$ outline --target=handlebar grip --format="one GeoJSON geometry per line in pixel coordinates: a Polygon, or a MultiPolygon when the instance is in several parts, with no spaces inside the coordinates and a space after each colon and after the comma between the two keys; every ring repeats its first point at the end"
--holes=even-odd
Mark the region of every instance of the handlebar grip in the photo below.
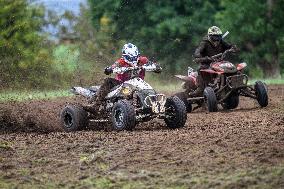
{"type": "Polygon", "coordinates": [[[113,71],[112,67],[107,67],[104,69],[104,73],[107,75],[109,75],[114,72],[113,71]]]}

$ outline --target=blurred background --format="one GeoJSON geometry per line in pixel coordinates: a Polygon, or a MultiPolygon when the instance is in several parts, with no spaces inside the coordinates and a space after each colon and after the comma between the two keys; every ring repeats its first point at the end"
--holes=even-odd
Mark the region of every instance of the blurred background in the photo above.
{"type": "Polygon", "coordinates": [[[129,42],[136,44],[142,55],[148,56],[151,60],[159,62],[163,68],[163,73],[159,75],[150,74],[146,79],[158,86],[173,81],[173,74],[187,74],[187,66],[198,67],[192,61],[192,56],[201,39],[205,36],[209,27],[213,25],[219,26],[223,32],[230,31],[225,40],[236,45],[242,50],[234,60],[236,63],[244,61],[248,63],[247,73],[251,79],[264,79],[283,83],[284,71],[284,21],[282,17],[284,13],[284,0],[240,0],[236,1],[224,0],[128,0],[8,0],[0,0],[0,90],[50,90],[67,89],[71,86],[78,85],[85,86],[99,84],[104,77],[103,68],[111,64],[121,56],[121,48],[124,43],[129,42]]]}

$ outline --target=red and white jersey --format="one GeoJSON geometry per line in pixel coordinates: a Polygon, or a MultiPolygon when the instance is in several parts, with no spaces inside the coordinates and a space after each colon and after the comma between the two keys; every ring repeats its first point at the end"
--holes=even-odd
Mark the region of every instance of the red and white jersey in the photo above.
{"type": "MultiPolygon", "coordinates": [[[[118,59],[112,66],[112,68],[119,67],[131,67],[133,66],[129,64],[122,58],[118,59]]],[[[129,80],[131,76],[129,73],[125,72],[125,73],[118,74],[116,75],[116,79],[122,82],[129,80]]],[[[140,66],[144,65],[148,63],[148,58],[144,56],[140,56],[138,59],[138,66],[140,66]]],[[[144,79],[145,75],[145,70],[141,69],[139,73],[139,77],[142,79],[144,79]]]]}

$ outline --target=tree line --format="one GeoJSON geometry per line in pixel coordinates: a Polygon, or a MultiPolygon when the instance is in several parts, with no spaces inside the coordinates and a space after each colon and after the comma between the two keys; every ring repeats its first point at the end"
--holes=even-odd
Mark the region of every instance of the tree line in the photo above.
{"type": "Polygon", "coordinates": [[[105,1],[95,0],[89,0],[92,16],[93,25],[99,31],[103,25],[109,24],[109,33],[114,41],[132,41],[137,44],[146,53],[163,62],[170,72],[177,72],[185,69],[187,65],[192,64],[192,55],[195,49],[202,38],[206,34],[208,27],[215,25],[219,26],[224,32],[228,30],[230,33],[227,40],[237,45],[240,49],[239,61],[244,61],[248,62],[251,74],[256,77],[279,77],[283,73],[284,63],[283,56],[284,36],[283,32],[284,26],[284,22],[281,15],[284,14],[284,0],[238,0],[234,1],[228,0],[206,0],[202,1],[198,0],[159,0],[155,1],[149,0],[109,0],[105,1]]]}
{"type": "Polygon", "coordinates": [[[228,0],[159,0],[155,1],[149,0],[88,0],[87,6],[81,5],[79,16],[75,16],[69,10],[60,16],[41,5],[31,3],[27,0],[20,0],[16,1],[0,1],[0,88],[17,88],[23,86],[30,88],[63,87],[76,83],[89,84],[102,78],[102,68],[112,63],[120,56],[122,45],[127,42],[131,42],[137,45],[142,53],[148,56],[153,60],[161,63],[164,68],[163,77],[177,73],[184,73],[188,65],[197,67],[192,60],[192,56],[201,39],[205,36],[209,27],[213,25],[219,26],[224,32],[228,30],[230,33],[226,40],[238,46],[241,50],[235,62],[244,61],[248,63],[248,74],[252,77],[280,78],[284,71],[284,36],[283,32],[284,22],[282,18],[284,11],[284,0],[238,0],[234,1],[228,0]],[[49,33],[43,30],[48,24],[58,28],[58,34],[55,38],[60,42],[54,42],[49,33]],[[69,26],[61,24],[60,19],[68,20],[69,26]],[[71,44],[64,44],[65,38],[73,40],[71,44]]]}

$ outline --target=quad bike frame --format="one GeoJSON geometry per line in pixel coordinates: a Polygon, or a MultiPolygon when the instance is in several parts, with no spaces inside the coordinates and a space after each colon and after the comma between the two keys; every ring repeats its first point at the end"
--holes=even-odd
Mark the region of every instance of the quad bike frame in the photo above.
{"type": "MultiPolygon", "coordinates": [[[[103,103],[96,107],[90,103],[91,106],[73,105],[67,105],[61,112],[60,116],[63,129],[68,132],[83,129],[88,126],[88,122],[108,122],[112,124],[112,129],[117,131],[128,130],[133,130],[137,124],[136,123],[149,121],[155,118],[162,119],[164,120],[167,127],[172,129],[184,127],[187,118],[186,109],[183,102],[178,97],[166,97],[165,95],[157,93],[150,85],[138,76],[138,69],[144,69],[147,71],[153,71],[153,67],[146,66],[148,67],[134,67],[124,68],[123,70],[117,69],[113,71],[118,72],[131,72],[132,76],[127,80],[112,89],[106,96],[103,103]]],[[[99,88],[100,87],[89,88],[77,87],[73,87],[71,91],[76,95],[80,95],[90,100],[96,98],[99,88]]]]}

